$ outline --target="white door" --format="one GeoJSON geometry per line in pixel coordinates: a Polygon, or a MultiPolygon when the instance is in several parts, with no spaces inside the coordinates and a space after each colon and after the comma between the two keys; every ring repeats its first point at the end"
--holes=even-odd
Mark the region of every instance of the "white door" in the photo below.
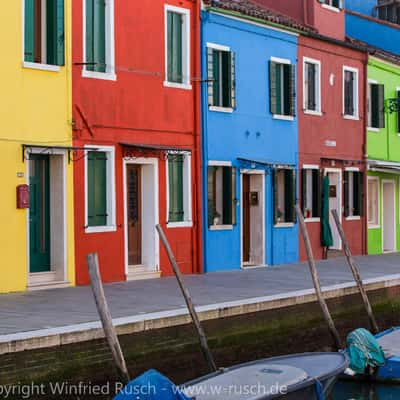
{"type": "Polygon", "coordinates": [[[388,252],[395,251],[396,245],[395,246],[396,239],[395,216],[395,186],[393,181],[383,181],[382,186],[383,205],[382,212],[382,236],[383,234],[382,242],[383,252],[388,252]]]}
{"type": "Polygon", "coordinates": [[[329,188],[329,220],[333,238],[333,249],[341,250],[342,246],[341,239],[331,212],[334,208],[338,213],[340,220],[342,215],[341,208],[342,210],[341,191],[341,171],[336,172],[328,172],[330,190],[329,188]]]}

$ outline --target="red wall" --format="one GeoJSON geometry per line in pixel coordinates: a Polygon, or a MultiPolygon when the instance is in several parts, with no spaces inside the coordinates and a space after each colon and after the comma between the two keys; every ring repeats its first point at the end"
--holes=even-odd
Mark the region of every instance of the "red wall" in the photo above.
{"type": "MultiPolygon", "coordinates": [[[[82,77],[82,66],[76,64],[83,62],[82,13],[82,0],[73,0],[73,85],[74,145],[115,145],[117,232],[86,234],[84,230],[84,159],[74,162],[75,192],[75,231],[77,284],[88,284],[88,276],[85,258],[87,253],[94,251],[99,253],[101,273],[104,281],[119,281],[125,279],[124,253],[124,205],[123,190],[122,149],[118,142],[124,142],[180,146],[192,149],[192,210],[193,228],[165,229],[166,215],[165,161],[159,160],[159,221],[166,231],[183,273],[200,272],[201,252],[199,247],[201,223],[200,210],[201,202],[196,199],[200,195],[199,148],[199,84],[194,81],[192,91],[163,87],[165,74],[164,49],[164,0],[140,1],[115,0],[115,58],[117,81],[109,81],[82,77]],[[84,118],[77,111],[78,106],[82,111],[84,118]]],[[[191,76],[198,76],[200,67],[197,54],[199,38],[198,15],[198,3],[188,0],[175,1],[169,0],[168,4],[191,9],[191,76]]],[[[170,274],[171,270],[165,253],[161,251],[160,263],[162,274],[170,274]]]]}
{"type": "MultiPolygon", "coordinates": [[[[298,98],[299,144],[299,163],[301,169],[304,164],[317,164],[324,168],[328,167],[343,168],[352,166],[359,167],[362,172],[366,165],[351,161],[363,161],[365,151],[365,113],[363,100],[365,91],[365,68],[366,56],[362,53],[354,50],[302,36],[299,39],[298,56],[299,63],[298,72],[298,98]],[[321,67],[322,116],[307,115],[303,111],[303,57],[307,57],[320,60],[321,67]],[[342,115],[342,77],[343,65],[359,69],[359,113],[360,117],[357,121],[344,119],[342,115]],[[329,147],[325,145],[325,140],[336,141],[336,147],[329,147]],[[333,86],[330,85],[330,77],[332,73],[335,77],[333,86]],[[334,161],[331,159],[347,160],[347,162],[334,161]],[[331,160],[320,160],[326,158],[331,160]]],[[[343,226],[354,254],[360,254],[365,253],[365,218],[354,221],[343,221],[343,226]]],[[[307,225],[316,258],[322,258],[322,249],[320,245],[320,222],[308,222],[307,225]]],[[[303,261],[306,257],[303,242],[300,237],[300,256],[303,261]]]]}

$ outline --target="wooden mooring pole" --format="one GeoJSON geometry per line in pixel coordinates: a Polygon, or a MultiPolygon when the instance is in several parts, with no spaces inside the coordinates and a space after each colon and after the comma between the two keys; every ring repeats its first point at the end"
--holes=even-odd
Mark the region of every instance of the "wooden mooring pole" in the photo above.
{"type": "Polygon", "coordinates": [[[341,347],[341,340],[323,295],[319,278],[313,254],[311,245],[303,215],[298,204],[296,204],[295,209],[299,222],[307,254],[308,262],[311,275],[313,283],[319,303],[330,332],[334,341],[334,346],[338,351],[341,347]]]}
{"type": "Polygon", "coordinates": [[[111,314],[105,297],[104,290],[100,275],[98,257],[97,253],[92,253],[87,256],[87,261],[91,284],[97,308],[102,324],[107,342],[111,351],[120,380],[121,378],[125,384],[129,382],[130,379],[126,364],[115,329],[113,325],[111,314]]]}
{"type": "Polygon", "coordinates": [[[359,269],[355,262],[354,262],[348,242],[338,215],[337,210],[333,209],[332,214],[340,236],[342,241],[343,245],[344,252],[348,263],[359,290],[363,302],[368,315],[370,326],[373,333],[378,333],[379,329],[370,303],[360,275],[359,269]]]}
{"type": "Polygon", "coordinates": [[[217,368],[211,352],[208,345],[206,336],[200,322],[200,320],[194,306],[189,292],[185,285],[183,277],[178,266],[171,248],[167,239],[160,225],[157,223],[156,228],[166,251],[175,275],[184,298],[193,322],[197,331],[199,340],[203,354],[210,370],[213,372],[217,370],[217,368]]]}

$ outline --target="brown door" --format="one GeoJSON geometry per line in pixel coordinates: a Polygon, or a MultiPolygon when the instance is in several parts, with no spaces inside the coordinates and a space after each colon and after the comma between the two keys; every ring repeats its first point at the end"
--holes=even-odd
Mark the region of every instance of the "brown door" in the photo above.
{"type": "Polygon", "coordinates": [[[142,213],[141,210],[142,206],[141,201],[141,166],[139,165],[127,164],[127,207],[128,239],[128,262],[129,266],[142,264],[142,224],[141,217],[142,213]]]}
{"type": "Polygon", "coordinates": [[[242,184],[243,188],[242,198],[243,208],[243,263],[250,263],[250,175],[246,174],[243,174],[242,184]]]}

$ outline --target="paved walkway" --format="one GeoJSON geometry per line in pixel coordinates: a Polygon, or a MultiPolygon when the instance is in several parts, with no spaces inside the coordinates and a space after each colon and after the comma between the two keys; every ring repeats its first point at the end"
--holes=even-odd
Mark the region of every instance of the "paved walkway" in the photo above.
{"type": "MultiPolygon", "coordinates": [[[[57,328],[98,321],[98,317],[90,287],[76,287],[15,294],[0,295],[0,335],[4,335],[57,328]]],[[[288,294],[312,289],[312,284],[306,263],[293,265],[285,265],[273,267],[185,276],[185,279],[197,307],[231,302],[244,303],[248,300],[260,297],[288,294]]],[[[182,309],[185,305],[174,277],[118,283],[105,285],[105,291],[114,318],[134,317],[150,313],[165,312],[182,309]]],[[[362,279],[370,281],[382,281],[400,279],[400,254],[390,254],[379,256],[355,257],[361,269],[362,279]]],[[[324,288],[353,283],[351,274],[344,258],[340,257],[317,263],[322,284],[324,288]]]]}

